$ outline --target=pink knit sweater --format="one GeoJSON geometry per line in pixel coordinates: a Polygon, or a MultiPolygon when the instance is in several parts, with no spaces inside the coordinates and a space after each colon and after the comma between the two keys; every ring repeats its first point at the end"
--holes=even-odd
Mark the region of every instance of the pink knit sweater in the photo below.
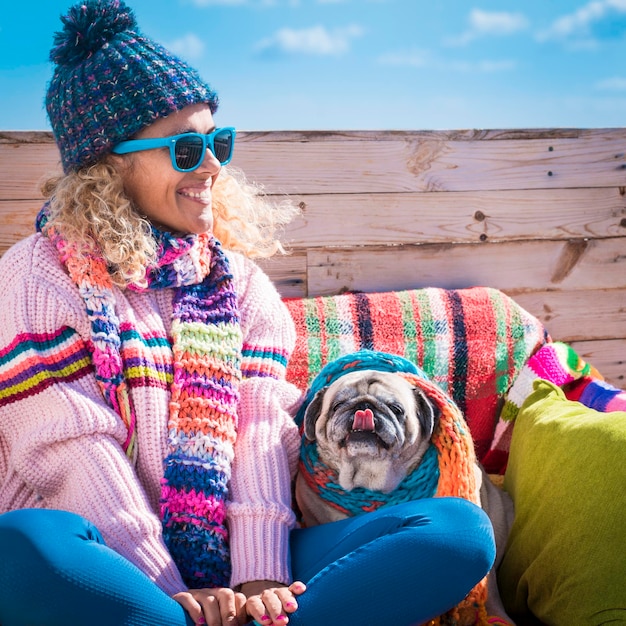
{"type": "MultiPolygon", "coordinates": [[[[93,374],[87,346],[91,333],[83,299],[61,266],[48,239],[36,234],[14,246],[0,260],[0,461],[0,513],[19,508],[56,508],[75,512],[89,519],[100,530],[107,544],[136,565],[170,595],[186,588],[163,542],[157,509],[166,447],[169,392],[168,365],[173,361],[169,344],[172,290],[137,292],[114,290],[120,327],[133,337],[133,351],[142,356],[140,365],[128,377],[137,417],[138,462],[133,469],[122,448],[127,432],[119,416],[106,405],[93,374]]],[[[290,504],[290,486],[298,458],[299,435],[290,414],[301,393],[285,381],[285,360],[293,349],[296,334],[290,317],[269,279],[255,264],[240,255],[228,253],[239,299],[244,348],[237,433],[228,507],[232,569],[231,585],[262,579],[291,582],[287,540],[295,519],[290,504]]]]}

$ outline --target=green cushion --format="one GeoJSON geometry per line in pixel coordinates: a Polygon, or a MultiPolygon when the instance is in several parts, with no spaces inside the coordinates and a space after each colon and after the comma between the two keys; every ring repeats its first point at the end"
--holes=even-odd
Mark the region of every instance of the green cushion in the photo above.
{"type": "Polygon", "coordinates": [[[626,624],[626,412],[600,413],[565,398],[561,389],[545,381],[536,381],[532,392],[520,410],[514,429],[504,486],[515,502],[516,514],[505,556],[499,571],[499,585],[505,606],[513,614],[529,610],[543,622],[558,626],[582,626],[611,623],[626,624]]]}

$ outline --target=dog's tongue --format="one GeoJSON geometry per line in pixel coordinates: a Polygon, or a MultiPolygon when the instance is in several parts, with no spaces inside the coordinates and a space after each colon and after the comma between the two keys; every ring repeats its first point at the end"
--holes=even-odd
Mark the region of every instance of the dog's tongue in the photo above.
{"type": "Polygon", "coordinates": [[[373,411],[368,408],[364,410],[357,410],[354,415],[353,425],[352,426],[353,430],[360,430],[375,431],[374,418],[373,411]]]}

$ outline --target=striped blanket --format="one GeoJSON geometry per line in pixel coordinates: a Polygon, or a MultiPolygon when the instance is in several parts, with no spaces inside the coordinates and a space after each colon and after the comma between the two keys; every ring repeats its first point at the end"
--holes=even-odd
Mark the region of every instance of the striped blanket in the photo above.
{"type": "Polygon", "coordinates": [[[492,445],[499,416],[507,392],[531,355],[549,340],[542,323],[504,294],[496,289],[477,287],[468,289],[450,290],[432,288],[381,293],[350,293],[334,296],[284,300],[296,324],[297,343],[287,371],[287,379],[304,390],[325,364],[340,356],[362,349],[370,349],[401,355],[417,364],[453,398],[465,416],[475,443],[477,456],[489,472],[502,472],[506,462],[507,450],[494,450],[492,445]]]}

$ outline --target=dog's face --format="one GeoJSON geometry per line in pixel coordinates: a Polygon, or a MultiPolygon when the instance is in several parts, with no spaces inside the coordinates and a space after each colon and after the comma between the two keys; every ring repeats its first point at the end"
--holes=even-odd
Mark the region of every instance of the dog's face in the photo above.
{"type": "Polygon", "coordinates": [[[434,404],[405,378],[395,373],[364,370],[346,374],[318,392],[307,408],[304,419],[304,435],[317,445],[319,458],[338,473],[338,483],[346,490],[362,487],[387,493],[393,490],[409,472],[418,465],[429,444],[438,414],[434,404]]]}

